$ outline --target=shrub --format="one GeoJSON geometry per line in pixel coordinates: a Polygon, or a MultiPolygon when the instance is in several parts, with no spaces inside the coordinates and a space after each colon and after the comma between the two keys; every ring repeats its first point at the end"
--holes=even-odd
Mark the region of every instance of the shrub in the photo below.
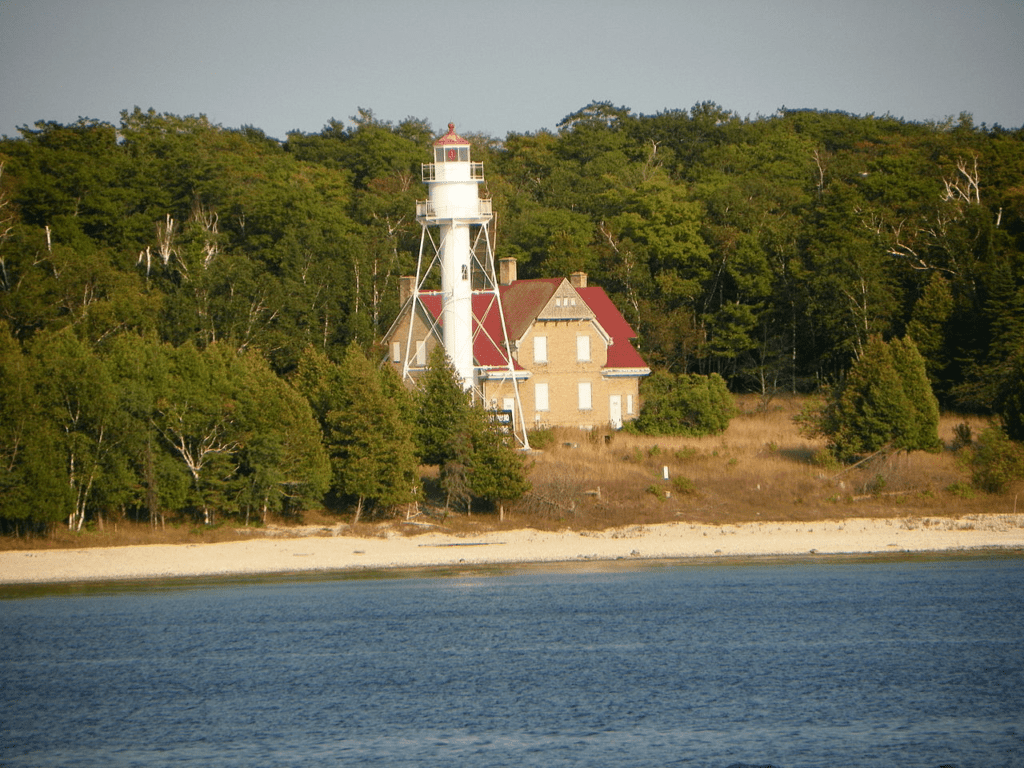
{"type": "Polygon", "coordinates": [[[537,429],[529,432],[528,437],[531,448],[538,450],[543,450],[553,445],[555,440],[555,436],[552,429],[537,429]]]}
{"type": "Polygon", "coordinates": [[[879,336],[870,339],[864,351],[839,386],[826,391],[824,401],[808,407],[797,418],[802,435],[828,438],[831,451],[841,462],[876,452],[888,446],[895,450],[918,450],[937,451],[942,447],[937,434],[939,416],[938,405],[926,375],[923,360],[909,337],[886,344],[879,336]]]}
{"type": "Polygon", "coordinates": [[[967,458],[967,464],[971,474],[971,482],[974,487],[989,493],[1003,493],[1012,481],[1024,477],[1024,447],[1010,440],[1002,429],[996,426],[990,426],[982,432],[967,458]]]}
{"type": "Polygon", "coordinates": [[[691,495],[696,493],[696,487],[694,482],[688,478],[681,476],[677,476],[673,478],[672,483],[673,490],[678,493],[684,495],[691,495]]]}
{"type": "Polygon", "coordinates": [[[965,499],[972,499],[975,495],[975,490],[970,484],[963,482],[956,482],[947,487],[947,491],[953,495],[965,499]]]}
{"type": "Polygon", "coordinates": [[[715,373],[708,376],[682,374],[678,375],[667,372],[656,372],[641,385],[643,404],[638,418],[630,425],[633,431],[650,435],[701,436],[719,434],[725,431],[730,421],[738,412],[735,403],[722,378],[715,373]]]}
{"type": "Polygon", "coordinates": [[[954,426],[953,431],[954,436],[951,447],[953,451],[958,451],[973,444],[973,434],[970,425],[964,422],[954,426]]]}

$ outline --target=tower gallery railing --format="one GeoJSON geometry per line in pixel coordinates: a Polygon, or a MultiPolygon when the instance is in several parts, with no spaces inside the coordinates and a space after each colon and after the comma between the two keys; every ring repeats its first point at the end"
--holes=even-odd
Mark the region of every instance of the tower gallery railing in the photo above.
{"type": "Polygon", "coordinates": [[[449,205],[438,207],[428,200],[416,202],[416,217],[418,221],[425,221],[446,220],[450,219],[475,221],[485,219],[489,220],[492,216],[492,200],[482,198],[477,200],[475,205],[463,206],[449,205]]]}

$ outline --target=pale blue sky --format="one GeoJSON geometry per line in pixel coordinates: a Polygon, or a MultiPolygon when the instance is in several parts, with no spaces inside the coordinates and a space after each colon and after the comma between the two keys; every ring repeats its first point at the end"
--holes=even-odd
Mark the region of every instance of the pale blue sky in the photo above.
{"type": "Polygon", "coordinates": [[[182,115],[202,113],[226,128],[251,124],[280,139],[291,129],[317,133],[331,117],[347,123],[359,106],[371,108],[380,119],[398,121],[410,115],[428,120],[438,131],[451,119],[462,132],[481,132],[503,139],[507,133],[552,129],[562,117],[594,100],[607,100],[648,114],[710,100],[743,116],[768,115],[783,106],[893,115],[915,121],[940,120],[967,111],[979,122],[1019,128],[1024,122],[1024,0],[761,0],[589,0],[419,1],[391,0],[0,0],[0,134],[15,135],[17,127],[40,120],[72,122],[82,115],[118,124],[120,110],[137,106],[182,115]]]}

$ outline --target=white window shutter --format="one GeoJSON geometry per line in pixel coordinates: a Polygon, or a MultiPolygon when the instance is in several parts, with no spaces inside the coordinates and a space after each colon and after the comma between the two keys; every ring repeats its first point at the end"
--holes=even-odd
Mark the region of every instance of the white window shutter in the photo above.
{"type": "Polygon", "coordinates": [[[539,382],[535,384],[535,411],[549,411],[549,399],[548,384],[545,382],[539,382]]]}
{"type": "Polygon", "coordinates": [[[533,343],[534,341],[534,363],[548,363],[547,350],[547,336],[534,336],[533,343]]]}
{"type": "Polygon", "coordinates": [[[590,337],[586,335],[577,336],[577,362],[588,362],[591,360],[590,345],[590,337]]]}
{"type": "Polygon", "coordinates": [[[591,382],[579,382],[578,389],[579,410],[592,410],[592,395],[591,382]]]}

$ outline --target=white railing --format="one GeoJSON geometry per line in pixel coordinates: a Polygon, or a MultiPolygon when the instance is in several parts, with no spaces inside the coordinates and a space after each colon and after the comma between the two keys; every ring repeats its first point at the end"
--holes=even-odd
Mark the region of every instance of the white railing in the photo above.
{"type": "Polygon", "coordinates": [[[431,221],[443,219],[460,219],[471,220],[490,219],[493,214],[492,203],[491,199],[477,199],[477,205],[461,206],[448,205],[443,207],[439,210],[430,200],[416,201],[416,219],[422,221],[431,221]]]}

